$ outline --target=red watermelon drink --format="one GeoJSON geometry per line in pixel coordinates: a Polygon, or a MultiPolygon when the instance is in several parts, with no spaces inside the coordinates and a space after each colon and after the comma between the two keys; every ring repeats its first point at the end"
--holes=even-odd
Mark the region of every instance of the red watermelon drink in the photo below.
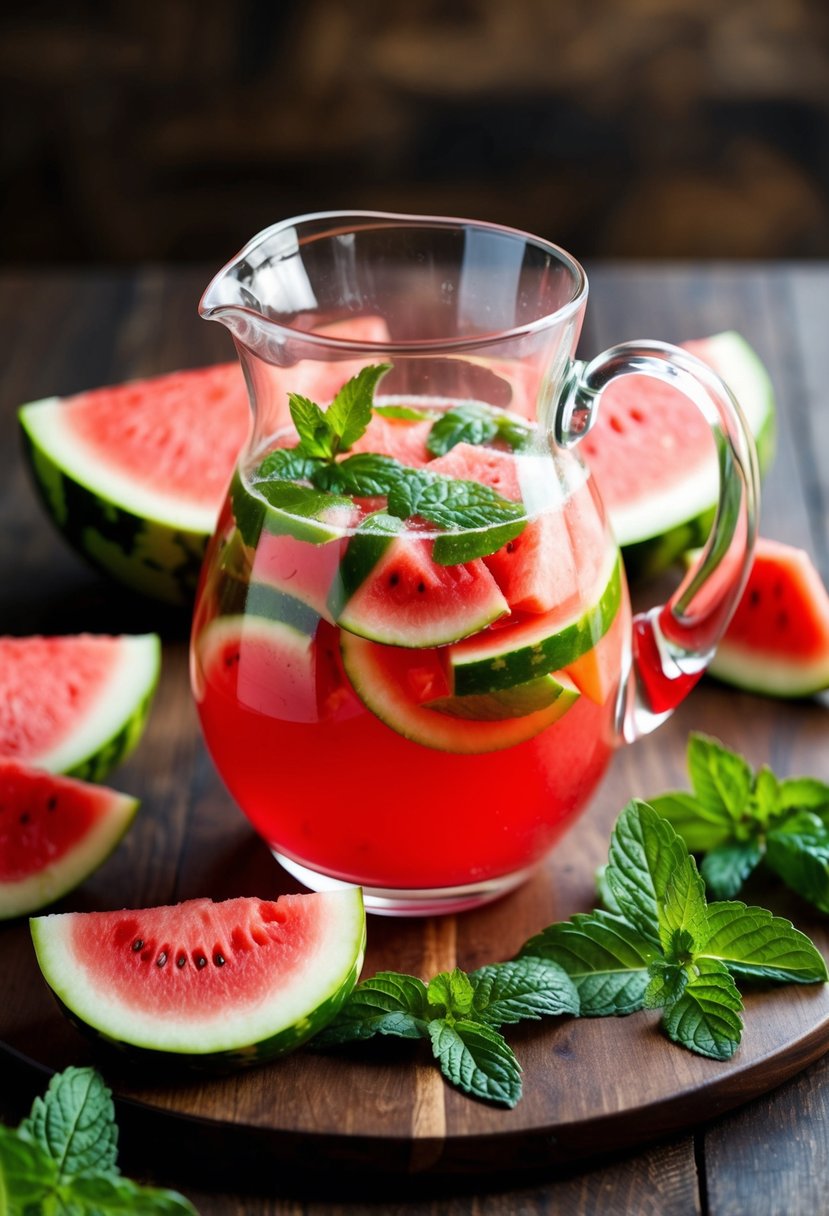
{"type": "MultiPolygon", "coordinates": [[[[659,726],[699,679],[721,638],[748,576],[756,527],[757,455],[741,414],[716,372],[686,351],[657,342],[622,343],[580,365],[575,354],[587,299],[587,276],[571,255],[539,237],[476,221],[369,213],[322,213],[287,219],[258,234],[213,278],[200,301],[201,316],[227,325],[235,340],[253,410],[253,425],[205,564],[194,616],[191,678],[208,746],[231,793],[286,868],[312,888],[342,882],[364,886],[367,908],[401,914],[456,910],[493,898],[526,877],[585,806],[617,743],[630,742],[659,726]],[[571,449],[587,435],[606,387],[633,374],[671,385],[705,415],[719,455],[719,500],[709,541],[670,599],[631,621],[618,550],[585,467],[571,449]]],[[[710,489],[684,503],[682,521],[710,509],[710,489]]],[[[664,445],[665,427],[647,418],[656,451],[664,445]]]]}
{"type": "Polygon", "coordinates": [[[407,399],[375,410],[364,433],[328,472],[297,464],[297,432],[283,435],[249,478],[237,482],[208,561],[194,623],[193,682],[204,734],[215,763],[234,798],[286,867],[312,887],[333,879],[365,886],[368,906],[420,912],[479,902],[515,885],[544,857],[587,800],[605,770],[614,743],[620,676],[627,666],[629,612],[617,548],[605,528],[589,477],[574,461],[569,478],[555,475],[549,455],[526,423],[477,402],[446,408],[407,399]],[[434,505],[469,500],[493,520],[481,529],[439,526],[420,512],[447,519],[434,505]],[[395,479],[417,481],[431,496],[405,517],[395,479]],[[288,514],[312,486],[310,478],[337,489],[312,505],[314,518],[288,514]],[[484,420],[481,443],[449,442],[472,416],[484,420]],[[262,480],[276,469],[295,476],[262,480]]]}

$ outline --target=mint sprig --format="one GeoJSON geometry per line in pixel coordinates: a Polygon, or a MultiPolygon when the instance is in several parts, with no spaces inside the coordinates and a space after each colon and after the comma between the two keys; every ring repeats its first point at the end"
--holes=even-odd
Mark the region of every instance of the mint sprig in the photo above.
{"type": "Polygon", "coordinates": [[[445,1078],[470,1096],[512,1107],[521,1099],[521,1069],[510,1047],[498,1030],[502,1025],[578,1012],[579,1004],[575,985],[559,965],[534,957],[490,965],[468,974],[459,968],[435,976],[427,985],[416,977],[384,971],[359,984],[333,1022],[314,1039],[314,1046],[333,1047],[382,1035],[429,1040],[434,1057],[445,1078]]]}
{"type": "Polygon", "coordinates": [[[426,442],[427,448],[433,456],[443,456],[459,443],[478,445],[500,440],[513,450],[520,450],[528,446],[532,437],[532,429],[528,424],[510,415],[496,413],[475,402],[468,402],[447,411],[433,424],[426,442]]]}
{"type": "MultiPolygon", "coordinates": [[[[742,1036],[742,1001],[734,977],[784,983],[815,983],[827,980],[826,964],[814,945],[787,920],[738,902],[707,903],[704,883],[688,848],[669,822],[648,804],[633,800],[621,813],[612,834],[608,862],[602,873],[601,888],[609,893],[614,911],[600,910],[552,925],[525,943],[518,958],[537,957],[559,964],[570,976],[578,991],[581,1016],[626,1014],[645,1008],[662,1009],[662,1026],[670,1039],[696,1053],[726,1060],[736,1051],[742,1036]]],[[[714,783],[725,806],[725,782],[714,783]]]]}
{"type": "MultiPolygon", "coordinates": [[[[280,448],[268,454],[251,476],[251,484],[272,508],[309,520],[321,520],[335,508],[352,504],[355,498],[386,497],[388,514],[401,519],[421,518],[443,530],[434,542],[434,561],[447,565],[462,564],[493,553],[521,533],[527,520],[523,504],[505,499],[494,490],[475,481],[454,478],[405,465],[389,455],[370,452],[347,453],[365,433],[375,411],[394,418],[423,417],[422,413],[398,406],[376,407],[373,403],[374,390],[390,365],[367,366],[344,384],[326,410],[303,395],[289,394],[289,409],[299,440],[294,448],[280,448]]],[[[473,404],[447,412],[432,425],[428,444],[435,438],[439,451],[447,451],[464,437],[469,441],[482,442],[497,436],[515,447],[531,434],[526,425],[473,404]]]]}
{"type": "Polygon", "coordinates": [[[829,912],[829,785],[808,776],[779,780],[767,766],[755,772],[743,757],[711,738],[696,732],[689,737],[687,760],[692,792],[673,791],[652,799],[651,804],[676,829],[692,852],[703,855],[700,868],[708,892],[717,899],[732,899],[759,865],[780,877],[787,886],[822,911],[829,912]]]}
{"type": "Polygon", "coordinates": [[[15,1129],[0,1126],[0,1211],[23,1216],[39,1216],[45,1212],[71,1213],[75,1216],[104,1216],[140,1212],[152,1216],[196,1216],[194,1207],[181,1195],[171,1190],[143,1187],[122,1176],[117,1167],[117,1131],[111,1094],[98,1073],[91,1069],[71,1067],[53,1077],[44,1096],[35,1099],[30,1115],[15,1129]]]}

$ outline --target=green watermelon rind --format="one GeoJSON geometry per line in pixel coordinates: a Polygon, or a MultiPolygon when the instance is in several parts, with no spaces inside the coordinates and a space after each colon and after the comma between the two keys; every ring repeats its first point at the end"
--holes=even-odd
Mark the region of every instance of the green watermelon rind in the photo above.
{"type": "MultiPolygon", "coordinates": [[[[650,578],[663,571],[690,549],[700,547],[708,537],[715,516],[718,491],[716,477],[701,473],[668,492],[656,492],[646,501],[636,505],[636,513],[625,516],[618,510],[608,510],[610,522],[622,551],[627,573],[632,582],[650,578]]],[[[711,365],[732,389],[742,409],[756,445],[761,475],[766,472],[773,458],[776,440],[776,405],[773,385],[762,361],[747,341],[735,331],[726,331],[703,340],[713,357],[711,365]]]]}
{"type": "MultiPolygon", "coordinates": [[[[18,881],[0,881],[0,920],[29,915],[51,905],[83,883],[114,851],[130,827],[140,805],[139,799],[109,789],[110,798],[105,813],[96,820],[89,831],[60,857],[52,860],[40,871],[18,881]]],[[[102,792],[100,786],[95,786],[96,796],[102,792]]]]}
{"type": "Polygon", "coordinates": [[[262,1000],[250,1014],[234,1013],[230,994],[223,1010],[208,1024],[206,1020],[182,1017],[175,1021],[147,1013],[139,1018],[120,1002],[111,983],[99,988],[87,982],[71,954],[65,917],[76,914],[55,914],[30,919],[30,929],[40,970],[64,1013],[82,1032],[139,1060],[179,1061],[184,1066],[208,1070],[259,1064],[294,1051],[321,1031],[341,1009],[356,984],[362,968],[366,943],[366,924],[362,888],[349,887],[342,890],[319,892],[304,897],[332,901],[330,938],[307,967],[300,981],[286,987],[277,977],[272,998],[262,1000]],[[286,1009],[286,990],[294,1005],[286,1009]]]}
{"type": "Polygon", "coordinates": [[[622,603],[623,595],[622,559],[616,556],[601,593],[593,605],[554,625],[552,633],[545,613],[535,625],[525,624],[515,631],[505,627],[447,650],[452,694],[459,696],[497,692],[526,682],[542,674],[559,671],[573,663],[597,644],[609,629],[622,603]],[[516,645],[516,633],[522,641],[516,645]]]}
{"type": "Polygon", "coordinates": [[[344,667],[354,691],[370,712],[396,733],[413,742],[434,750],[466,755],[481,754],[508,749],[533,738],[562,717],[581,696],[574,687],[562,687],[560,695],[545,708],[522,716],[506,719],[473,719],[450,716],[437,710],[426,708],[402,694],[392,681],[385,679],[382,667],[385,646],[342,632],[341,651],[344,667]]]}
{"type": "Polygon", "coordinates": [[[63,405],[60,398],[47,398],[21,406],[18,412],[24,452],[37,491],[46,511],[61,534],[93,567],[142,595],[178,606],[190,607],[194,598],[207,541],[215,524],[212,512],[203,512],[185,528],[172,504],[168,518],[147,512],[147,504],[130,500],[127,478],[122,478],[118,491],[112,485],[105,494],[98,482],[99,475],[91,463],[75,464],[61,448],[60,434],[50,424],[63,405]]]}
{"type": "Polygon", "coordinates": [[[75,726],[59,745],[37,755],[25,758],[44,770],[92,782],[103,782],[113,769],[130,755],[142,737],[157,686],[161,668],[161,642],[156,634],[124,635],[119,638],[120,666],[111,674],[108,688],[99,697],[91,715],[75,726]]]}

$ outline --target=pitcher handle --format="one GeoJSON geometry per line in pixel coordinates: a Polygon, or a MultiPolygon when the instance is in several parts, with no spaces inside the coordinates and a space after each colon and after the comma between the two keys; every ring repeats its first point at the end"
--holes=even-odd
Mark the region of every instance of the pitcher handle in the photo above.
{"type": "Polygon", "coordinates": [[[704,548],[668,602],[633,616],[632,667],[623,677],[619,706],[619,732],[629,742],[651,732],[672,713],[704,673],[739,601],[750,571],[756,534],[759,499],[759,476],[755,443],[737,401],[723,380],[705,363],[681,348],[657,341],[635,341],[614,346],[585,365],[574,364],[555,411],[555,435],[558,443],[570,447],[591,428],[602,392],[615,378],[635,374],[651,376],[676,387],[700,409],[711,427],[717,448],[719,468],[719,500],[713,526],[704,548]]]}

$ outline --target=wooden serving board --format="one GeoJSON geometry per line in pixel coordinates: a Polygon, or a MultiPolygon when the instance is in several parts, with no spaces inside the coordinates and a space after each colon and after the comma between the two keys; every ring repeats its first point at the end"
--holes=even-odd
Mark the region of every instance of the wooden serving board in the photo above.
{"type": "MultiPolygon", "coordinates": [[[[727,1064],[704,1059],[670,1044],[658,1030],[658,1013],[599,1020],[552,1019],[506,1029],[524,1069],[524,1098],[512,1112],[473,1101],[444,1084],[424,1045],[385,1040],[326,1055],[306,1048],[278,1062],[220,1077],[133,1068],[82,1037],[62,1016],[38,970],[25,921],[0,928],[2,1072],[25,1077],[33,1093],[44,1088],[46,1074],[72,1063],[96,1064],[116,1093],[125,1139],[150,1133],[168,1138],[178,1164],[197,1159],[213,1177],[258,1177],[289,1167],[352,1169],[370,1165],[373,1173],[438,1175],[553,1166],[653,1139],[712,1117],[775,1086],[829,1048],[829,986],[767,987],[747,994],[745,1040],[727,1064]]],[[[826,710],[818,705],[787,705],[783,733],[777,705],[712,686],[697,688],[690,701],[656,736],[619,753],[593,805],[531,882],[497,903],[456,917],[410,920],[370,918],[365,975],[388,967],[428,978],[457,964],[467,969],[510,957],[528,937],[547,924],[592,906],[594,868],[606,859],[609,829],[627,799],[686,784],[683,768],[686,734],[702,725],[757,763],[770,759],[781,773],[804,771],[799,759],[822,755],[826,710]]],[[[196,897],[273,896],[299,887],[282,872],[223,791],[200,741],[187,683],[185,643],[180,640],[166,644],[163,681],[146,736],[134,757],[116,775],[115,784],[144,798],[137,822],[117,851],[87,883],[59,905],[59,911],[138,907],[196,897]]],[[[829,954],[827,925],[801,903],[774,908],[793,919],[829,954]]],[[[755,901],[773,903],[774,892],[761,892],[755,901]]]]}

